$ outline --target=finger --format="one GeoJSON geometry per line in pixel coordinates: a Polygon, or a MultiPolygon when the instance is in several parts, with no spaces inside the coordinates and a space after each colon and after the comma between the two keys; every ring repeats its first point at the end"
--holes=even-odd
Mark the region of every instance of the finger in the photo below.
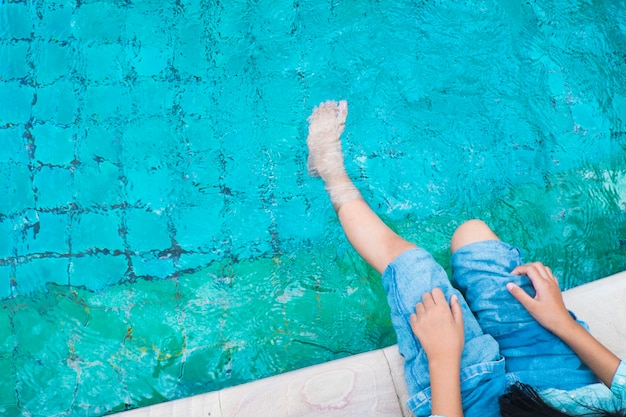
{"type": "Polygon", "coordinates": [[[508,283],[506,286],[507,289],[515,299],[519,302],[528,310],[534,300],[533,298],[520,287],[513,283],[508,283]]]}
{"type": "Polygon", "coordinates": [[[530,264],[520,266],[516,267],[511,273],[515,272],[515,275],[526,275],[530,279],[532,283],[534,288],[537,289],[537,287],[542,285],[542,281],[547,279],[542,276],[538,270],[536,265],[530,264]]]}
{"type": "Polygon", "coordinates": [[[434,288],[431,293],[433,300],[435,304],[447,304],[443,291],[439,288],[434,288]]]}
{"type": "Polygon", "coordinates": [[[533,263],[521,265],[516,268],[510,273],[516,275],[524,275],[528,276],[531,274],[537,275],[541,277],[545,276],[547,274],[543,271],[544,265],[538,262],[533,263]]]}
{"type": "Polygon", "coordinates": [[[435,304],[433,297],[433,295],[429,292],[427,292],[422,295],[422,302],[424,305],[424,307],[428,307],[431,306],[435,304]]]}
{"type": "Polygon", "coordinates": [[[461,327],[463,327],[463,322],[462,309],[458,299],[457,295],[452,295],[450,302],[450,307],[454,321],[461,327]]]}
{"type": "Polygon", "coordinates": [[[532,275],[536,276],[537,278],[548,279],[549,279],[549,277],[545,269],[545,267],[542,263],[538,262],[534,262],[532,263],[527,265],[528,267],[527,272],[526,270],[526,275],[530,277],[532,275]]]}
{"type": "Polygon", "coordinates": [[[557,282],[558,284],[558,280],[551,269],[551,268],[546,266],[546,269],[551,279],[557,282]]]}
{"type": "Polygon", "coordinates": [[[425,307],[423,303],[421,302],[420,302],[416,304],[415,314],[420,315],[420,314],[424,314],[425,310],[425,307]]]}
{"type": "Polygon", "coordinates": [[[541,276],[543,278],[549,281],[552,277],[549,267],[540,262],[535,262],[534,264],[538,272],[541,276]]]}

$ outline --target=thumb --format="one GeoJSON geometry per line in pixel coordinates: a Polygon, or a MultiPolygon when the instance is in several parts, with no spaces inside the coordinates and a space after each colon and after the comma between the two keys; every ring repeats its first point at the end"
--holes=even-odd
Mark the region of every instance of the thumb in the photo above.
{"type": "Polygon", "coordinates": [[[520,287],[513,283],[507,283],[506,286],[507,289],[515,299],[520,302],[527,310],[534,299],[520,287]]]}

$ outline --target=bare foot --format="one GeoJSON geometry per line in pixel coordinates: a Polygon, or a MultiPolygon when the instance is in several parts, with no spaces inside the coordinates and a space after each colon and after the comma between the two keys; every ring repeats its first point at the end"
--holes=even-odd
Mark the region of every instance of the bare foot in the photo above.
{"type": "Polygon", "coordinates": [[[314,109],[312,115],[308,118],[309,126],[309,134],[307,139],[307,143],[309,150],[309,155],[307,163],[310,176],[321,177],[326,182],[338,176],[345,176],[345,171],[341,146],[340,137],[344,129],[348,111],[347,101],[343,100],[338,103],[334,101],[326,101],[314,109]]]}

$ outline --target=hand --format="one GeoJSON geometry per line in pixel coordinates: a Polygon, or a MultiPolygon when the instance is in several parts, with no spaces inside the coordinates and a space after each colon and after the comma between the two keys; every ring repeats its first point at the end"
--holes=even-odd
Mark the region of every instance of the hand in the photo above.
{"type": "Polygon", "coordinates": [[[538,262],[528,264],[519,266],[510,273],[517,275],[526,275],[531,281],[536,293],[534,298],[529,295],[520,287],[512,283],[506,284],[509,291],[541,325],[555,334],[558,329],[563,329],[565,324],[570,324],[573,320],[564,303],[557,279],[553,274],[550,268],[538,262]]]}
{"type": "Polygon", "coordinates": [[[453,358],[460,360],[464,344],[464,332],[462,311],[456,295],[452,295],[449,306],[441,289],[437,288],[424,294],[421,302],[416,305],[416,312],[410,316],[410,323],[413,332],[420,342],[430,361],[441,358],[448,360],[453,358]]]}
{"type": "Polygon", "coordinates": [[[527,275],[535,288],[536,294],[534,298],[528,295],[523,289],[512,283],[507,284],[507,288],[511,293],[529,312],[539,323],[552,332],[570,347],[607,387],[611,387],[611,383],[621,360],[597,340],[572,318],[564,304],[557,280],[550,269],[539,262],[516,267],[511,273],[518,275],[527,275]]]}

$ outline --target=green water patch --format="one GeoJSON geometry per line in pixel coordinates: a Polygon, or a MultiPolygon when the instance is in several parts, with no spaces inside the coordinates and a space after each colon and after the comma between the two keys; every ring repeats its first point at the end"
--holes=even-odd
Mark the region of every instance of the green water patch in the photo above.
{"type": "Polygon", "coordinates": [[[20,296],[3,301],[0,320],[4,323],[0,359],[6,364],[2,402],[5,411],[14,406],[25,415],[40,409],[46,414],[71,413],[102,414],[206,392],[381,347],[396,342],[380,282],[375,273],[351,254],[339,259],[335,247],[329,246],[311,253],[308,248],[280,258],[237,261],[225,260],[196,273],[169,279],[111,286],[102,292],[49,284],[44,293],[31,297],[20,296]]]}
{"type": "Polygon", "coordinates": [[[485,220],[501,239],[521,248],[525,262],[540,261],[552,268],[560,281],[562,289],[571,288],[621,271],[626,270],[626,153],[620,152],[600,162],[561,172],[545,172],[540,181],[530,181],[510,188],[494,189],[492,193],[483,193],[457,204],[454,196],[450,196],[448,206],[444,206],[434,215],[422,220],[410,213],[399,218],[391,214],[384,216],[395,231],[429,250],[450,274],[449,241],[454,231],[463,221],[473,218],[485,220]]]}

